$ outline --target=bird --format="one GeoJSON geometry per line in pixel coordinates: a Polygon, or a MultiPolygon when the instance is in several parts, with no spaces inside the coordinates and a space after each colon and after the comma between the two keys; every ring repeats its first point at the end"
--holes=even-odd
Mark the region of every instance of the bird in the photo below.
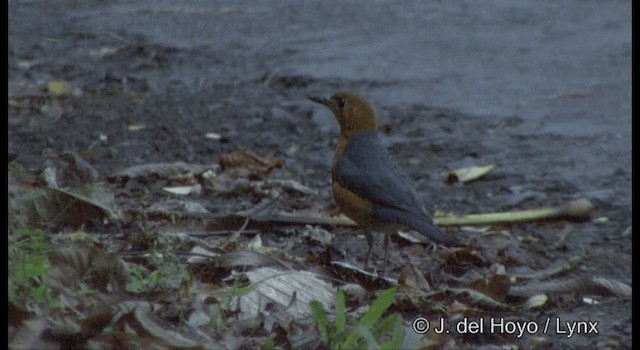
{"type": "Polygon", "coordinates": [[[326,107],[333,113],[340,127],[340,135],[336,146],[331,168],[332,190],[338,209],[364,230],[368,245],[364,266],[366,271],[374,242],[373,232],[384,233],[384,261],[381,275],[385,276],[388,256],[389,236],[400,229],[412,229],[420,233],[432,241],[449,245],[457,244],[459,240],[454,236],[446,234],[438,229],[426,212],[424,205],[407,175],[391,157],[382,143],[377,130],[375,110],[364,97],[348,92],[339,92],[328,98],[310,96],[309,100],[326,107]]]}

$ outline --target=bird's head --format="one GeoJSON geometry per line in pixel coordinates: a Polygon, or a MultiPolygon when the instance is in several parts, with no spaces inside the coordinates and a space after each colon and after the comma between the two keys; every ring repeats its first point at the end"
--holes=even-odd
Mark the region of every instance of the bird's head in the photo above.
{"type": "Polygon", "coordinates": [[[341,134],[348,137],[359,131],[372,130],[376,130],[375,111],[365,98],[351,93],[344,92],[335,94],[328,99],[319,97],[308,97],[312,101],[323,105],[331,110],[338,121],[341,130],[341,134]]]}

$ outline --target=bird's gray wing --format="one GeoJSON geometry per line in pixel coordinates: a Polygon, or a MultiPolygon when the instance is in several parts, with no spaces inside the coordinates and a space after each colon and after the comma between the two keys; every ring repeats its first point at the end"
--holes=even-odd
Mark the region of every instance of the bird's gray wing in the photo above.
{"type": "Polygon", "coordinates": [[[401,223],[413,228],[429,238],[442,243],[452,244],[457,243],[457,239],[440,231],[426,214],[423,205],[414,189],[412,182],[402,170],[390,157],[386,149],[379,140],[376,132],[361,132],[354,135],[347,144],[341,158],[337,162],[334,171],[334,179],[343,187],[361,197],[372,201],[374,205],[374,215],[383,222],[392,223],[401,223]]]}
{"type": "Polygon", "coordinates": [[[365,131],[355,134],[349,141],[342,156],[335,165],[334,178],[341,186],[362,197],[382,206],[417,212],[423,212],[423,206],[416,193],[409,178],[402,170],[390,157],[386,149],[380,141],[376,132],[365,131]]]}

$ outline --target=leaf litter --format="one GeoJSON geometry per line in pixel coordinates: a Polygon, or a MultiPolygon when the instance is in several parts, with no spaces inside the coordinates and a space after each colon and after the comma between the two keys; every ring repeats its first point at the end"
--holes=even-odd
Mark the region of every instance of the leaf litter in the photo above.
{"type": "MultiPolygon", "coordinates": [[[[87,222],[109,220],[115,228],[127,221],[117,214],[120,210],[111,198],[131,179],[144,178],[146,183],[170,182],[189,177],[194,185],[202,186],[209,196],[220,199],[231,188],[237,192],[239,180],[249,184],[244,196],[250,200],[270,199],[250,213],[240,214],[236,227],[220,235],[191,234],[188,228],[203,220],[216,223],[242,213],[191,217],[178,207],[164,205],[166,217],[152,217],[144,207],[129,207],[129,217],[146,218],[143,226],[127,235],[97,240],[81,234],[71,245],[59,239],[50,241],[56,246],[49,255],[49,273],[42,281],[62,306],[52,309],[38,307],[20,323],[14,323],[15,335],[11,344],[18,346],[51,344],[108,347],[116,345],[177,348],[237,347],[250,340],[265,341],[277,328],[281,344],[294,344],[301,332],[318,342],[321,335],[315,331],[309,303],[315,301],[332,311],[337,287],[352,284],[373,292],[396,284],[399,288],[393,304],[395,311],[407,315],[425,315],[453,320],[495,312],[514,312],[519,308],[545,310],[555,295],[571,293],[577,297],[631,298],[631,287],[623,282],[604,277],[567,277],[588,258],[578,256],[537,271],[517,263],[529,260],[521,256],[517,261],[508,257],[525,254],[508,236],[477,236],[465,247],[433,250],[428,258],[415,258],[401,268],[398,279],[381,279],[377,274],[359,269],[360,262],[339,261],[348,257],[336,250],[331,235],[339,221],[318,221],[329,216],[316,208],[313,216],[286,206],[287,199],[316,195],[316,191],[291,180],[266,180],[273,169],[283,166],[281,161],[263,159],[249,152],[240,152],[221,157],[219,168],[185,163],[140,165],[123,170],[113,176],[110,184],[89,183],[96,175],[76,177],[93,191],[83,194],[77,189],[49,187],[34,191],[15,201],[16,213],[33,225],[48,228],[76,228],[87,222]],[[271,248],[263,247],[260,235],[283,234],[293,227],[298,244],[309,245],[309,256],[296,256],[278,246],[278,240],[270,239],[271,248]],[[205,171],[221,171],[211,180],[201,177],[205,171]],[[418,268],[427,263],[432,266],[428,269],[418,268]],[[24,334],[32,334],[37,340],[27,338],[24,334]],[[532,271],[522,274],[523,267],[532,271]],[[246,230],[249,235],[237,235],[246,230]],[[489,238],[493,243],[483,244],[489,238]]],[[[202,192],[188,192],[180,194],[197,204],[202,198],[202,192]]],[[[147,194],[166,203],[173,201],[160,192],[147,194]]],[[[442,345],[445,338],[432,335],[431,339],[442,345]]],[[[77,154],[68,159],[83,165],[77,154]]],[[[359,293],[358,302],[366,302],[367,297],[359,293]]],[[[421,245],[418,241],[410,240],[402,244],[421,245]]],[[[79,172],[88,167],[74,167],[79,172]]]]}

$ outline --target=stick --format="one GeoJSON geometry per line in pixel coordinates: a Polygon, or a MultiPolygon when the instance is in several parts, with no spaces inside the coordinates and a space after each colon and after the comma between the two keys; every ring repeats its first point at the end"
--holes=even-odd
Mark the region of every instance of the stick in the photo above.
{"type": "MultiPolygon", "coordinates": [[[[593,210],[593,206],[589,200],[582,198],[565,203],[560,206],[552,208],[544,208],[529,210],[496,213],[480,214],[474,214],[463,216],[441,217],[433,218],[434,224],[440,226],[484,225],[504,223],[514,223],[558,219],[562,219],[583,220],[587,219],[593,210]]],[[[355,226],[355,223],[346,217],[307,217],[291,215],[275,215],[269,216],[253,217],[257,221],[272,221],[296,224],[311,224],[324,225],[355,226]]]]}
{"type": "Polygon", "coordinates": [[[552,208],[544,208],[529,210],[508,212],[481,214],[475,214],[457,217],[439,217],[434,219],[435,225],[448,226],[475,225],[483,225],[503,223],[514,223],[545,220],[558,219],[587,220],[594,207],[589,200],[582,198],[568,202],[563,205],[552,208]]]}
{"type": "MultiPolygon", "coordinates": [[[[593,205],[589,200],[583,198],[574,200],[557,207],[508,212],[465,215],[467,216],[437,217],[433,219],[435,225],[442,226],[485,225],[507,223],[516,223],[536,221],[568,219],[571,220],[585,220],[589,218],[590,214],[593,210],[593,205]]],[[[258,223],[267,224],[286,224],[344,226],[357,226],[354,222],[345,216],[335,217],[320,217],[302,216],[282,214],[276,214],[274,215],[268,215],[250,216],[251,220],[258,223]]],[[[219,217],[215,217],[215,219],[236,219],[242,223],[246,216],[229,215],[223,218],[219,217]]]]}

